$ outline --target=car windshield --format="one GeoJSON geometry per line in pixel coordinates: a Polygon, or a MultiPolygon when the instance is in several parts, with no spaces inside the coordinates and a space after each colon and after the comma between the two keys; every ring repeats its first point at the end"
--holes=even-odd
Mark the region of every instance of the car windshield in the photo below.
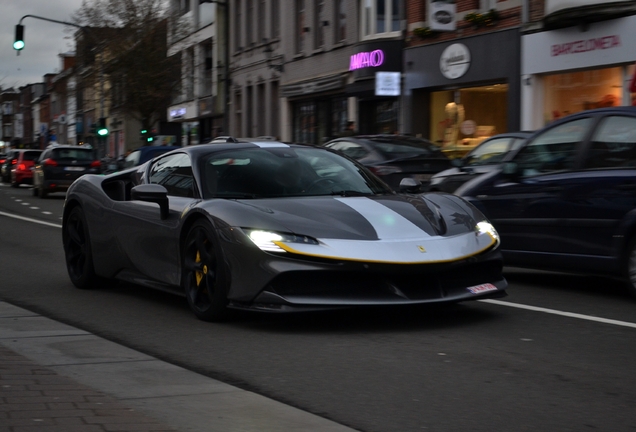
{"type": "Polygon", "coordinates": [[[89,149],[73,148],[59,148],[53,150],[51,158],[58,161],[68,160],[87,161],[93,161],[93,151],[89,149]]]}
{"type": "Polygon", "coordinates": [[[419,156],[426,156],[428,157],[441,155],[441,150],[433,144],[424,140],[416,138],[394,137],[377,137],[370,140],[374,148],[383,154],[388,159],[396,159],[419,156]]]}
{"type": "Polygon", "coordinates": [[[203,193],[205,198],[258,198],[329,195],[358,196],[392,193],[390,188],[359,165],[329,150],[309,147],[286,147],[249,148],[235,149],[212,153],[203,159],[202,172],[203,193]]]}

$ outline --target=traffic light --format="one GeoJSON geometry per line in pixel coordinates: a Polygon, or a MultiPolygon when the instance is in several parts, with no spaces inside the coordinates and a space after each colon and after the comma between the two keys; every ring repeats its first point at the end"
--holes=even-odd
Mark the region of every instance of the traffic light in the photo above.
{"type": "Polygon", "coordinates": [[[109,132],[106,126],[106,119],[102,117],[102,118],[99,119],[99,122],[97,128],[97,135],[104,137],[104,136],[108,135],[109,132]]]}
{"type": "Polygon", "coordinates": [[[19,51],[23,49],[25,45],[24,38],[24,26],[19,24],[15,26],[15,38],[13,46],[14,50],[19,51]]]}
{"type": "Polygon", "coordinates": [[[153,142],[154,138],[149,132],[147,129],[142,129],[140,132],[140,136],[142,141],[145,142],[153,142]]]}

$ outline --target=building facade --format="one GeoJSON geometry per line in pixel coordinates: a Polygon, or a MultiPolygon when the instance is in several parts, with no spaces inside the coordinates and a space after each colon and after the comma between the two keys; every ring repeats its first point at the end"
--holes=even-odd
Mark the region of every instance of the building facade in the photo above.
{"type": "Polygon", "coordinates": [[[172,98],[172,102],[167,111],[168,122],[180,123],[181,129],[182,145],[189,145],[207,142],[219,135],[226,133],[228,119],[226,113],[229,102],[229,77],[228,70],[229,66],[226,48],[227,29],[226,25],[229,3],[225,1],[218,2],[195,0],[170,0],[171,18],[168,39],[168,56],[176,56],[181,61],[181,84],[172,98]]]}

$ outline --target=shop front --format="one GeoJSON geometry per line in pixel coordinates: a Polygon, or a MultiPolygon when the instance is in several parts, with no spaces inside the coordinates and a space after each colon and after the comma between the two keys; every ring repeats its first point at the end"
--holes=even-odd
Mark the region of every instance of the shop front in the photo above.
{"type": "Polygon", "coordinates": [[[634,105],[636,95],[630,91],[636,57],[633,42],[636,38],[636,15],[621,18],[556,29],[522,36],[522,126],[527,129],[536,129],[564,116],[586,110],[603,107],[634,105]]]}
{"type": "Polygon", "coordinates": [[[495,134],[520,130],[520,34],[518,28],[435,44],[406,49],[404,55],[405,68],[404,79],[404,123],[406,132],[429,140],[439,145],[452,157],[462,156],[485,139],[495,134]]]}
{"type": "Polygon", "coordinates": [[[352,81],[347,87],[347,95],[357,98],[358,104],[357,108],[358,116],[357,133],[364,134],[397,133],[400,129],[399,120],[399,111],[401,90],[403,39],[395,40],[365,42],[357,45],[354,54],[350,56],[349,69],[352,75],[352,81]]]}
{"type": "Polygon", "coordinates": [[[287,99],[290,105],[292,120],[292,141],[300,143],[319,145],[338,135],[345,130],[348,117],[348,106],[347,99],[344,93],[346,77],[342,74],[337,74],[285,85],[281,90],[281,96],[287,99]]]}

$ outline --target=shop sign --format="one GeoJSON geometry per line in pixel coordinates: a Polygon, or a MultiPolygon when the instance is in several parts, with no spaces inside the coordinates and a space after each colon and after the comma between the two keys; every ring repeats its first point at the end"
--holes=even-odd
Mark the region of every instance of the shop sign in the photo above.
{"type": "Polygon", "coordinates": [[[456,79],[464,75],[469,68],[471,59],[469,50],[465,45],[457,43],[449,46],[444,50],[440,58],[440,71],[447,79],[456,79]]]}
{"type": "Polygon", "coordinates": [[[601,37],[558,44],[553,44],[551,47],[551,55],[556,56],[570,54],[574,54],[620,47],[621,45],[620,37],[616,35],[607,36],[601,37]]]}
{"type": "Polygon", "coordinates": [[[350,71],[371,67],[377,67],[381,66],[384,62],[385,56],[383,51],[379,49],[368,52],[361,52],[350,56],[350,71]]]}
{"type": "MultiPolygon", "coordinates": [[[[598,5],[604,6],[609,2],[606,0],[546,0],[545,9],[547,15],[554,13],[572,9],[587,7],[598,5]]],[[[624,1],[623,3],[628,3],[628,1],[624,1]]],[[[617,3],[621,3],[620,1],[617,3]]]]}
{"type": "Polygon", "coordinates": [[[178,108],[170,110],[170,118],[173,119],[179,119],[184,117],[186,113],[186,108],[184,107],[180,107],[182,108],[178,108]]]}
{"type": "Polygon", "coordinates": [[[376,79],[375,96],[400,96],[401,72],[376,72],[376,79]]]}
{"type": "Polygon", "coordinates": [[[456,7],[455,0],[428,0],[428,9],[429,13],[428,18],[428,24],[431,30],[436,31],[456,31],[456,7]]]}

